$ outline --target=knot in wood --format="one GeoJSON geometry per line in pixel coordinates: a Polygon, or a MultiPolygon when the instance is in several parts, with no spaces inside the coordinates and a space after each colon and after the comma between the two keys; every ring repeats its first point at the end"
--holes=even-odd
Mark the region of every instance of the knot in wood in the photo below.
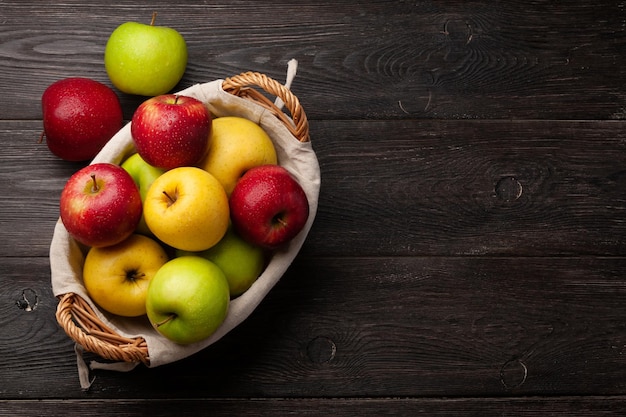
{"type": "Polygon", "coordinates": [[[310,341],[307,345],[306,351],[308,357],[311,362],[316,363],[326,363],[333,359],[335,355],[336,351],[336,346],[334,342],[330,339],[322,336],[318,336],[310,341]]]}
{"type": "Polygon", "coordinates": [[[495,192],[498,198],[504,201],[509,202],[514,201],[521,197],[522,193],[522,185],[518,180],[513,177],[504,177],[498,181],[495,188],[495,192]]]}

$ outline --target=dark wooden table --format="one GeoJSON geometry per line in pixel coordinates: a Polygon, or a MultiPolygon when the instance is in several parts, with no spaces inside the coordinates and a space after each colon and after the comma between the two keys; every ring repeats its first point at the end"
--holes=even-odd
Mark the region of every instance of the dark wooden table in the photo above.
{"type": "MultiPolygon", "coordinates": [[[[12,0],[0,2],[0,315],[0,416],[84,415],[99,416],[241,415],[252,416],[511,415],[625,415],[626,390],[626,1],[369,1],[362,4],[352,1],[69,1],[57,3],[12,0]],[[252,316],[220,342],[181,362],[150,369],[142,366],[129,373],[96,370],[90,391],[80,390],[73,344],[54,319],[57,302],[51,291],[48,251],[58,212],[58,198],[66,179],[83,164],[60,161],[37,141],[42,130],[40,96],[49,83],[70,76],[86,76],[110,84],[103,67],[103,48],[111,31],[127,19],[148,22],[156,9],[159,23],[179,29],[189,44],[189,67],[178,88],[254,70],[283,81],[289,58],[300,62],[293,88],[310,118],[312,139],[323,175],[318,216],[308,240],[292,267],[252,316]]],[[[120,94],[127,120],[143,99],[120,94]]]]}

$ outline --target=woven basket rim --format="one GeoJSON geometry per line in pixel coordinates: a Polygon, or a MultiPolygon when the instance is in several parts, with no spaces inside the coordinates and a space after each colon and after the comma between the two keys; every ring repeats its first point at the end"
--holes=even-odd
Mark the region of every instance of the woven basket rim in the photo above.
{"type": "Polygon", "coordinates": [[[303,142],[307,142],[310,140],[308,119],[301,105],[299,100],[290,90],[280,83],[264,74],[256,72],[246,72],[235,76],[227,78],[222,82],[222,88],[227,92],[240,97],[254,101],[258,104],[267,109],[281,121],[298,141],[303,142]],[[257,89],[253,87],[259,87],[266,92],[281,99],[284,103],[291,116],[291,121],[285,113],[257,89]]]}
{"type": "MultiPolygon", "coordinates": [[[[150,359],[146,341],[143,337],[129,338],[121,336],[103,322],[88,303],[79,294],[69,292],[58,296],[59,301],[56,312],[56,319],[67,335],[87,351],[94,353],[105,359],[120,362],[140,362],[150,366],[150,359]]],[[[222,83],[222,89],[226,92],[245,99],[253,101],[268,110],[280,120],[294,137],[297,141],[306,142],[310,140],[308,119],[298,99],[288,88],[264,74],[249,71],[224,79],[222,83]],[[258,89],[280,98],[291,115],[291,119],[258,89]]]]}

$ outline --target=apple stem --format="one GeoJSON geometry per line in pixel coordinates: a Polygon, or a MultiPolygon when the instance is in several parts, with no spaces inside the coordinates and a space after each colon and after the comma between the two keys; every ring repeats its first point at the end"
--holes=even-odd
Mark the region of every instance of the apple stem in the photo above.
{"type": "Polygon", "coordinates": [[[127,279],[133,282],[135,282],[145,277],[146,275],[145,273],[141,273],[137,271],[134,270],[127,273],[127,279]]]}
{"type": "Polygon", "coordinates": [[[155,327],[157,327],[157,328],[163,325],[176,318],[177,316],[176,314],[172,313],[167,317],[167,318],[160,322],[156,323],[155,322],[155,327]]]}
{"type": "Polygon", "coordinates": [[[163,194],[169,199],[170,203],[170,205],[175,203],[177,201],[169,195],[166,191],[163,191],[163,194]]]}
{"type": "Polygon", "coordinates": [[[92,182],[93,182],[91,192],[94,193],[98,192],[99,190],[99,188],[96,180],[96,176],[95,174],[91,174],[92,182]]]}
{"type": "Polygon", "coordinates": [[[282,226],[287,226],[287,222],[285,222],[285,220],[281,217],[277,217],[276,216],[275,221],[278,223],[282,226]]]}
{"type": "Polygon", "coordinates": [[[42,131],[40,135],[37,143],[40,144],[44,141],[45,133],[45,131],[42,131]]]}
{"type": "Polygon", "coordinates": [[[152,15],[152,17],[151,21],[150,26],[154,26],[156,20],[157,14],[157,13],[155,10],[152,15]]]}
{"type": "Polygon", "coordinates": [[[177,104],[180,96],[179,95],[175,95],[174,103],[172,104],[177,104]]]}

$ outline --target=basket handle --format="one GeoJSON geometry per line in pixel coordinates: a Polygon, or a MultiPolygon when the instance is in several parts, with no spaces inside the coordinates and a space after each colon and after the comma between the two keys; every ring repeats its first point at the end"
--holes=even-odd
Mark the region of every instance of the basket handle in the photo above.
{"type": "Polygon", "coordinates": [[[296,139],[301,142],[307,142],[310,140],[308,119],[297,97],[287,88],[275,80],[263,74],[256,72],[246,72],[225,79],[222,84],[223,90],[231,94],[254,101],[274,114],[287,128],[296,139]],[[291,119],[269,99],[259,91],[251,87],[259,87],[268,93],[281,99],[291,114],[291,119]]]}

